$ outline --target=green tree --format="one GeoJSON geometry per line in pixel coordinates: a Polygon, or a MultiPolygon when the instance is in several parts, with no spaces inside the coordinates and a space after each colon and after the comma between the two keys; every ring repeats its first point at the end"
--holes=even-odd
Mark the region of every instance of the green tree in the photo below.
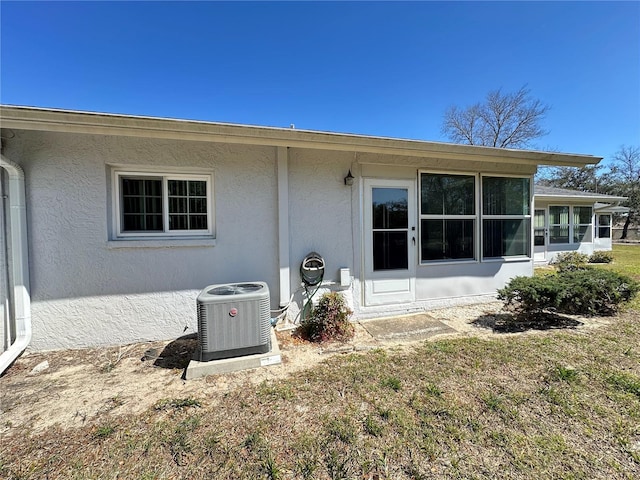
{"type": "Polygon", "coordinates": [[[603,193],[609,189],[609,180],[608,175],[600,172],[604,167],[600,165],[588,165],[584,167],[568,167],[564,166],[554,167],[540,167],[536,176],[536,183],[541,185],[587,192],[603,193]]]}
{"type": "Polygon", "coordinates": [[[525,148],[531,146],[532,141],[549,133],[541,127],[541,123],[550,107],[539,100],[530,96],[530,90],[523,86],[518,91],[511,93],[503,93],[500,89],[489,92],[484,101],[464,108],[452,106],[447,109],[444,115],[442,133],[450,140],[456,143],[504,148],[525,148]]]}
{"type": "Polygon", "coordinates": [[[612,158],[612,165],[610,169],[611,189],[611,193],[629,198],[624,204],[629,207],[630,211],[625,221],[621,238],[626,239],[629,226],[640,218],[640,147],[622,145],[612,158]]]}

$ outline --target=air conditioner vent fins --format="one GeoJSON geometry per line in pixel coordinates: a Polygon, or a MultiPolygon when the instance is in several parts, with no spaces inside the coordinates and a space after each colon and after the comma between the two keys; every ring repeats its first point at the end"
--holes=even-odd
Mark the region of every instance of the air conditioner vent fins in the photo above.
{"type": "Polygon", "coordinates": [[[269,352],[271,348],[270,335],[270,302],[268,286],[263,282],[211,285],[202,290],[197,299],[199,361],[206,361],[269,352]]]}

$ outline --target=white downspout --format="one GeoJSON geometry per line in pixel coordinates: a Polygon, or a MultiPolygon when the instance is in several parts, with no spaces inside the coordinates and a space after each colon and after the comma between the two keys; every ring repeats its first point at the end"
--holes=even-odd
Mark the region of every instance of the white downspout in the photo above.
{"type": "Polygon", "coordinates": [[[278,241],[279,273],[279,285],[280,295],[279,306],[282,307],[288,306],[291,301],[290,290],[290,263],[289,240],[289,207],[288,184],[288,151],[287,147],[277,147],[277,178],[278,198],[277,202],[278,206],[278,241]]]}
{"type": "Polygon", "coordinates": [[[8,243],[10,247],[10,258],[7,259],[10,264],[10,283],[13,287],[15,341],[11,344],[7,350],[0,355],[0,375],[20,356],[30,343],[32,335],[29,285],[29,272],[25,192],[24,173],[21,167],[10,161],[0,154],[0,166],[7,172],[9,179],[9,212],[8,219],[10,226],[10,239],[8,243]]]}

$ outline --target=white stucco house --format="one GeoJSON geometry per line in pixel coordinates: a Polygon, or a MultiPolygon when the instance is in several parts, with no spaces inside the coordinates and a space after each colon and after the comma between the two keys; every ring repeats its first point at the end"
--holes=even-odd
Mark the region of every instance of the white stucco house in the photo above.
{"type": "MultiPolygon", "coordinates": [[[[3,302],[2,349],[9,350],[17,337],[28,336],[29,348],[36,350],[127,343],[141,340],[174,338],[196,330],[195,299],[201,289],[210,284],[251,281],[267,281],[274,310],[294,296],[293,316],[301,304],[299,263],[312,250],[325,258],[325,287],[343,291],[358,318],[404,313],[453,303],[477,301],[492,295],[512,277],[532,274],[538,235],[538,209],[544,209],[551,251],[556,230],[566,231],[566,216],[556,216],[553,199],[545,195],[533,204],[533,177],[538,165],[584,166],[602,160],[595,156],[491,148],[336,133],[10,106],[0,106],[2,137],[2,232],[0,296],[3,302]]],[[[586,218],[572,201],[568,218],[586,218]]],[[[583,223],[569,223],[569,235],[583,232],[583,223]]]]}
{"type": "Polygon", "coordinates": [[[595,251],[612,249],[612,215],[629,213],[629,208],[620,204],[628,198],[624,197],[571,190],[545,186],[535,185],[533,222],[534,230],[534,261],[544,263],[552,262],[558,253],[575,251],[589,255],[595,251]]]}

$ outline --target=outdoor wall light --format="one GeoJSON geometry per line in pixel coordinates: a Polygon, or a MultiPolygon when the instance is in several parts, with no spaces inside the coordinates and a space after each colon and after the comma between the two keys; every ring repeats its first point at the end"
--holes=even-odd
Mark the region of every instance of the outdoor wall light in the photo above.
{"type": "Polygon", "coordinates": [[[354,182],[354,178],[349,168],[349,171],[346,177],[344,177],[344,184],[348,186],[352,186],[354,182]]]}

